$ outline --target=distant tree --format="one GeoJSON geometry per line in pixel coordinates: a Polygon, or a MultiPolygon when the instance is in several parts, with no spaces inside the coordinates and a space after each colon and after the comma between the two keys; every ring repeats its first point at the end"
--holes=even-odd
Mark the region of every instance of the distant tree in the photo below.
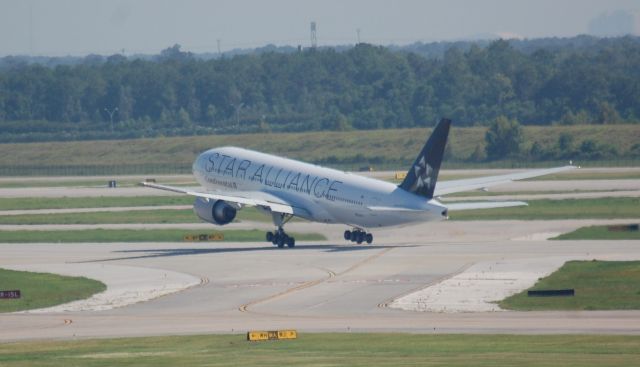
{"type": "Polygon", "coordinates": [[[620,122],[621,118],[618,112],[613,105],[605,101],[600,103],[598,107],[599,111],[598,116],[598,122],[604,124],[608,124],[620,122]]]}
{"type": "Polygon", "coordinates": [[[618,156],[618,152],[616,148],[612,145],[606,144],[598,144],[595,140],[589,139],[585,139],[580,145],[579,150],[579,154],[580,158],[588,160],[592,160],[612,158],[618,156]]]}
{"type": "MultiPolygon", "coordinates": [[[[128,136],[162,134],[168,135],[198,133],[211,129],[226,133],[254,131],[261,115],[269,116],[269,127],[274,131],[365,129],[426,126],[444,116],[454,118],[457,126],[484,125],[504,115],[526,125],[638,122],[640,118],[640,37],[624,37],[605,39],[582,36],[562,39],[462,42],[407,46],[403,50],[363,44],[354,47],[322,48],[311,52],[269,47],[249,53],[220,58],[183,52],[177,43],[155,56],[126,57],[118,54],[107,57],[90,56],[83,58],[0,57],[0,121],[12,122],[47,121],[30,126],[29,134],[0,128],[0,141],[39,139],[65,139],[81,136],[107,138],[111,132],[98,128],[107,118],[103,109],[119,107],[117,120],[136,132],[127,132],[128,136]],[[148,121],[139,125],[130,121],[148,121]],[[236,119],[246,123],[236,125],[236,119]]],[[[486,147],[491,160],[517,151],[518,144],[504,146],[508,153],[497,144],[486,147]]],[[[561,153],[556,144],[543,147],[545,157],[559,157],[561,153]]],[[[124,134],[121,128],[111,135],[124,134]]],[[[572,151],[580,151],[577,142],[572,151]]]]}
{"type": "Polygon", "coordinates": [[[581,157],[587,159],[597,159],[601,157],[601,152],[599,151],[597,143],[591,139],[587,139],[582,142],[579,149],[581,157]]]}
{"type": "Polygon", "coordinates": [[[193,54],[189,52],[185,52],[181,51],[181,45],[175,43],[175,45],[165,49],[160,52],[159,59],[162,61],[182,61],[193,58],[193,54]]]}
{"type": "Polygon", "coordinates": [[[480,162],[485,161],[487,157],[484,149],[478,143],[475,148],[471,155],[469,156],[468,160],[472,162],[480,162]]]}
{"type": "Polygon", "coordinates": [[[490,126],[485,136],[487,159],[492,160],[501,159],[518,154],[523,140],[521,125],[514,119],[510,120],[504,116],[498,116],[490,126]]]}
{"type": "Polygon", "coordinates": [[[192,122],[188,112],[183,108],[180,108],[177,115],[177,119],[179,124],[179,126],[186,127],[190,127],[192,122]]]}
{"type": "Polygon", "coordinates": [[[206,113],[207,123],[208,121],[211,125],[215,125],[217,113],[217,110],[215,106],[211,104],[210,103],[207,107],[206,113]]]}
{"type": "Polygon", "coordinates": [[[261,118],[258,124],[258,128],[259,132],[266,133],[270,133],[271,131],[271,129],[267,121],[263,118],[261,118]]]}
{"type": "Polygon", "coordinates": [[[339,113],[336,117],[335,121],[334,130],[337,131],[344,131],[351,130],[352,128],[350,123],[348,119],[343,114],[339,113]]]}
{"type": "Polygon", "coordinates": [[[566,133],[561,133],[558,139],[558,147],[561,152],[568,152],[572,150],[573,148],[573,144],[574,138],[572,134],[564,132],[566,133]]]}
{"type": "Polygon", "coordinates": [[[537,141],[535,141],[532,145],[530,149],[529,154],[533,159],[538,159],[542,157],[544,153],[544,151],[541,144],[537,141]]]}

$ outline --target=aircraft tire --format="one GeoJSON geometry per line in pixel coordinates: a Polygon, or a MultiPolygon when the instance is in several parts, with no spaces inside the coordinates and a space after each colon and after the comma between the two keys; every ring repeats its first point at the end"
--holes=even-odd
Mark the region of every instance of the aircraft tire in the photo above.
{"type": "Polygon", "coordinates": [[[348,230],[347,229],[344,233],[344,239],[348,241],[351,240],[352,236],[352,232],[348,230]]]}
{"type": "Polygon", "coordinates": [[[286,243],[287,241],[287,245],[290,249],[291,248],[295,247],[295,238],[291,237],[288,237],[286,243]]]}
{"type": "Polygon", "coordinates": [[[284,247],[286,238],[285,239],[283,235],[279,235],[276,242],[278,248],[282,248],[284,247]]]}
{"type": "Polygon", "coordinates": [[[266,241],[268,242],[272,242],[272,244],[274,239],[274,235],[273,233],[269,231],[270,232],[266,232],[266,241]]]}
{"type": "Polygon", "coordinates": [[[371,233],[367,233],[365,236],[365,241],[366,239],[367,244],[371,244],[373,241],[373,235],[371,233]]]}

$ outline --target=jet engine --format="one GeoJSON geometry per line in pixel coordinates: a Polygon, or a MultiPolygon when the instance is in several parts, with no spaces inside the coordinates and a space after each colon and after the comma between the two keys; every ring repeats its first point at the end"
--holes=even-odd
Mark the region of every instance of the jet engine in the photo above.
{"type": "Polygon", "coordinates": [[[230,223],[235,218],[238,210],[233,206],[224,201],[220,200],[215,201],[213,200],[207,200],[203,198],[196,198],[193,208],[197,216],[201,219],[212,224],[223,225],[230,223]]]}

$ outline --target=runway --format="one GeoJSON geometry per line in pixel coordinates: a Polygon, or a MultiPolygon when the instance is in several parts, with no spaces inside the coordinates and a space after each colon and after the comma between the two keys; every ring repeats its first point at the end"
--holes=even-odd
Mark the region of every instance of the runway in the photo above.
{"type": "MultiPolygon", "coordinates": [[[[293,328],[303,332],[326,331],[349,332],[392,331],[419,333],[489,333],[550,334],[559,333],[640,334],[640,311],[520,312],[507,311],[469,312],[451,312],[451,299],[439,299],[445,307],[430,312],[408,311],[395,308],[394,301],[411,299],[406,297],[451,282],[464,282],[470,274],[487,273],[486,279],[505,281],[504,271],[533,269],[528,278],[537,271],[551,271],[568,259],[640,260],[640,241],[548,241],[550,237],[588,225],[638,223],[640,216],[637,220],[457,221],[434,222],[406,227],[375,230],[375,245],[354,245],[341,239],[345,226],[293,221],[287,224],[288,231],[324,233],[328,241],[306,243],[299,241],[295,249],[279,249],[267,243],[77,243],[1,244],[0,267],[69,271],[105,282],[121,298],[111,303],[103,299],[36,312],[0,314],[0,342],[36,339],[139,336],[214,333],[243,333],[248,330],[293,328]]],[[[640,195],[640,181],[633,179],[605,180],[580,180],[516,182],[492,189],[501,195],[454,198],[468,200],[483,199],[496,200],[552,197],[556,199],[618,196],[631,197],[640,195]]],[[[176,195],[168,192],[138,187],[110,188],[98,187],[23,187],[0,189],[1,197],[66,197],[176,195]]],[[[0,230],[60,230],[100,228],[127,228],[132,229],[175,228],[209,231],[224,229],[272,229],[272,223],[245,221],[218,227],[203,223],[169,224],[1,225],[0,230]]],[[[0,215],[141,210],[145,207],[3,211],[0,215]]],[[[459,175],[499,174],[507,171],[454,171],[459,175]]],[[[494,290],[486,284],[471,283],[472,291],[494,290]]],[[[594,173],[628,172],[623,169],[594,169],[594,173]]],[[[165,179],[188,181],[188,176],[170,176],[165,179]]],[[[478,301],[482,296],[471,291],[468,295],[478,301]]],[[[58,183],[60,178],[37,178],[58,183]]],[[[0,179],[10,183],[20,179],[0,179]]]]}
{"type": "Polygon", "coordinates": [[[529,334],[558,333],[603,333],[640,334],[640,311],[522,312],[478,312],[456,313],[404,311],[386,307],[394,299],[451,277],[480,262],[517,260],[524,263],[556,260],[560,257],[595,259],[640,259],[640,241],[548,241],[543,238],[579,227],[604,221],[577,220],[573,221],[494,221],[433,223],[376,232],[376,244],[372,246],[349,245],[339,240],[343,227],[308,223],[292,223],[292,230],[311,230],[328,234],[331,240],[318,243],[301,243],[294,249],[279,249],[264,243],[219,243],[4,244],[1,265],[80,263],[171,271],[202,279],[200,285],[145,302],[104,311],[85,311],[49,313],[0,314],[0,341],[51,338],[109,337],[211,333],[242,333],[252,329],[294,328],[304,332],[319,331],[361,332],[376,331],[397,331],[423,333],[506,333],[529,334]]]}

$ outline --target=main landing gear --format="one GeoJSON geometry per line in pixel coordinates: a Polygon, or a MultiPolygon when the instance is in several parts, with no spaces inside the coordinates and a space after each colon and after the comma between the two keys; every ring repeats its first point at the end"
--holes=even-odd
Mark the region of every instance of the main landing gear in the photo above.
{"type": "Polygon", "coordinates": [[[290,220],[293,216],[288,214],[272,212],[272,218],[274,223],[277,227],[277,230],[273,232],[266,232],[266,240],[279,248],[283,248],[285,245],[290,248],[295,247],[295,238],[290,236],[285,232],[283,228],[284,224],[290,220]]]}
{"type": "Polygon", "coordinates": [[[373,240],[373,235],[370,233],[365,232],[359,229],[355,229],[352,231],[346,230],[344,233],[344,238],[345,240],[349,240],[358,244],[362,244],[364,242],[368,243],[366,244],[371,244],[373,240]]]}
{"type": "Polygon", "coordinates": [[[282,227],[280,227],[274,232],[266,232],[266,240],[277,246],[282,249],[285,245],[292,249],[295,245],[295,238],[290,236],[285,233],[282,227]]]}

